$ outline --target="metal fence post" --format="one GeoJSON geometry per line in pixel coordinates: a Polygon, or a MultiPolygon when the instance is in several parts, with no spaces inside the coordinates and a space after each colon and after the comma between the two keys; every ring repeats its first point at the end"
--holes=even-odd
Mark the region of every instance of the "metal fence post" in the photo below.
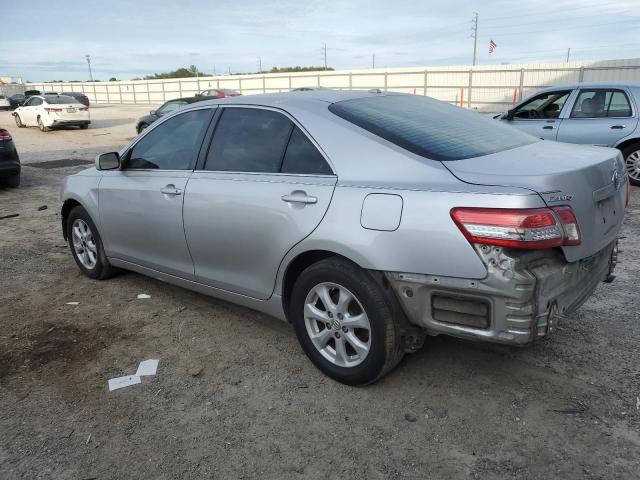
{"type": "Polygon", "coordinates": [[[518,96],[518,100],[521,101],[523,97],[524,80],[525,70],[524,68],[521,68],[520,73],[519,89],[518,96]]]}
{"type": "Polygon", "coordinates": [[[288,79],[288,87],[290,91],[292,88],[292,81],[291,74],[289,74],[288,79]]]}
{"type": "Polygon", "coordinates": [[[107,83],[105,87],[106,88],[107,102],[107,104],[110,104],[109,86],[107,83]]]}
{"type": "Polygon", "coordinates": [[[584,81],[584,67],[580,67],[579,76],[579,78],[578,82],[581,83],[584,81]]]}
{"type": "Polygon", "coordinates": [[[317,74],[317,86],[320,87],[321,85],[320,74],[317,74]]]}
{"type": "Polygon", "coordinates": [[[132,83],[132,88],[134,100],[133,104],[137,104],[137,98],[135,84],[132,83]]]}
{"type": "Polygon", "coordinates": [[[165,82],[163,81],[161,82],[162,88],[162,92],[163,102],[166,102],[165,87],[165,82]]]}
{"type": "Polygon", "coordinates": [[[179,89],[179,96],[181,97],[183,96],[182,91],[182,83],[180,79],[178,79],[179,89]]]}
{"type": "Polygon", "coordinates": [[[263,94],[267,93],[266,92],[266,79],[264,74],[262,77],[262,86],[263,94]]]}
{"type": "Polygon", "coordinates": [[[97,98],[96,89],[95,83],[92,84],[93,86],[94,100],[96,104],[99,103],[97,98]]]}
{"type": "Polygon", "coordinates": [[[473,77],[473,71],[471,68],[469,71],[468,85],[467,106],[468,109],[471,109],[472,98],[472,89],[473,83],[472,79],[473,77]]]}
{"type": "Polygon", "coordinates": [[[386,92],[388,88],[388,74],[386,70],[385,69],[384,76],[384,91],[386,92]]]}
{"type": "Polygon", "coordinates": [[[119,99],[119,103],[122,104],[123,104],[122,93],[121,87],[121,83],[119,82],[118,82],[118,87],[119,99]]]}
{"type": "Polygon", "coordinates": [[[427,96],[428,77],[428,72],[426,69],[424,72],[424,96],[427,96]]]}
{"type": "Polygon", "coordinates": [[[239,91],[242,95],[243,94],[242,87],[242,78],[238,78],[239,84],[239,91]]]}
{"type": "Polygon", "coordinates": [[[353,86],[353,76],[352,72],[349,72],[349,89],[351,90],[353,86]]]}

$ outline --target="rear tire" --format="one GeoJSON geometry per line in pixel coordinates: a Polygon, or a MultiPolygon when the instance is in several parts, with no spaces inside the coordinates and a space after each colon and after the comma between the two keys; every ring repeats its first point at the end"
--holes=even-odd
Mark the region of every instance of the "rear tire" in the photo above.
{"type": "Polygon", "coordinates": [[[50,129],[50,127],[46,127],[43,123],[41,117],[38,117],[38,126],[41,132],[48,132],[50,129]]]}
{"type": "Polygon", "coordinates": [[[339,382],[350,385],[370,384],[378,380],[395,367],[404,355],[400,335],[398,322],[393,318],[390,300],[369,273],[349,261],[336,257],[323,260],[310,266],[301,273],[293,288],[289,314],[299,341],[306,354],[319,370],[339,382]]]}
{"type": "Polygon", "coordinates": [[[88,129],[89,127],[89,125],[87,124],[82,124],[81,126],[80,124],[80,129],[88,129]]]}
{"type": "Polygon", "coordinates": [[[7,186],[11,188],[17,188],[20,184],[20,174],[18,174],[7,178],[6,181],[7,186]]]}
{"type": "Polygon", "coordinates": [[[640,143],[636,143],[628,146],[621,150],[624,158],[625,164],[631,185],[635,185],[640,186],[640,143]]]}
{"type": "Polygon", "coordinates": [[[22,122],[18,114],[14,115],[15,122],[18,128],[24,128],[25,126],[22,122]]]}
{"type": "Polygon", "coordinates": [[[82,206],[75,206],[68,215],[66,226],[67,239],[73,256],[76,263],[82,272],[87,276],[93,279],[100,280],[105,280],[115,275],[119,270],[108,262],[98,230],[88,213],[82,206]]]}

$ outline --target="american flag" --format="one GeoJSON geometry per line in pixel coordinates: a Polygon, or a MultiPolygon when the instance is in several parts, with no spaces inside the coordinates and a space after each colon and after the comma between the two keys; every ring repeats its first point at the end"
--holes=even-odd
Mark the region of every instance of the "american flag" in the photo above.
{"type": "Polygon", "coordinates": [[[494,51],[496,49],[497,45],[493,40],[490,40],[489,47],[489,54],[492,54],[494,51]]]}

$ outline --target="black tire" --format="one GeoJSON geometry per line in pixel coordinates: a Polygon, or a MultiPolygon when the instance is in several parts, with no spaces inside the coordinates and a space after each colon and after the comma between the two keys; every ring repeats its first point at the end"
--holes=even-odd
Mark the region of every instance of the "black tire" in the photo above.
{"type": "MultiPolygon", "coordinates": [[[[378,380],[395,367],[404,356],[398,322],[393,318],[390,300],[369,273],[352,263],[336,256],[313,264],[303,271],[293,287],[289,315],[302,348],[315,366],[328,376],[339,382],[350,385],[370,384],[378,380]],[[322,283],[333,283],[345,288],[354,295],[365,311],[370,325],[370,345],[368,353],[359,364],[349,367],[339,366],[324,357],[313,343],[308,333],[304,315],[305,302],[312,289],[322,283]]],[[[341,334],[339,329],[336,333],[341,334]]]]}
{"type": "Polygon", "coordinates": [[[11,188],[15,188],[19,187],[20,183],[20,174],[18,174],[7,178],[6,181],[7,186],[11,188]]]}
{"type": "Polygon", "coordinates": [[[51,129],[48,127],[44,126],[41,117],[38,117],[38,128],[39,128],[41,132],[47,132],[51,129]]]}
{"type": "MultiPolygon", "coordinates": [[[[636,143],[626,147],[621,150],[622,152],[625,163],[625,167],[627,168],[629,173],[630,173],[628,168],[627,164],[627,160],[629,156],[635,153],[640,151],[640,143],[636,143]]],[[[632,185],[640,186],[640,178],[632,178],[629,174],[629,180],[632,185]]]]}
{"type": "Polygon", "coordinates": [[[77,206],[72,209],[67,218],[66,226],[67,240],[73,256],[76,263],[82,272],[90,278],[98,280],[105,280],[115,275],[120,270],[111,265],[106,257],[101,239],[97,228],[86,210],[81,206],[77,206]],[[94,268],[87,268],[79,258],[73,243],[73,234],[72,229],[76,219],[80,219],[89,225],[97,251],[96,262],[94,268]]]}
{"type": "Polygon", "coordinates": [[[145,123],[141,123],[138,127],[137,132],[139,134],[145,129],[149,126],[149,125],[145,123]]]}
{"type": "Polygon", "coordinates": [[[89,125],[87,124],[82,124],[81,126],[80,124],[80,129],[88,129],[89,127],[89,125]]]}
{"type": "Polygon", "coordinates": [[[18,128],[23,128],[26,126],[22,123],[21,119],[18,114],[15,114],[14,116],[15,122],[18,128]]]}

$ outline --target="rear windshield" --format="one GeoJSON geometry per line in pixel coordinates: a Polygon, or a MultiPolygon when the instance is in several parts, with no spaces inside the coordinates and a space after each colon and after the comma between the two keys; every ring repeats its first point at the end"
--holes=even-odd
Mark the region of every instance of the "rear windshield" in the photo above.
{"type": "Polygon", "coordinates": [[[411,95],[385,95],[341,101],[330,105],[329,110],[335,114],[368,131],[413,153],[433,160],[448,161],[482,156],[518,147],[538,141],[536,138],[475,112],[470,112],[454,106],[426,97],[411,95]]]}
{"type": "Polygon", "coordinates": [[[78,103],[76,99],[70,96],[64,95],[48,95],[46,96],[45,97],[45,102],[49,104],[63,104],[78,103]]]}

